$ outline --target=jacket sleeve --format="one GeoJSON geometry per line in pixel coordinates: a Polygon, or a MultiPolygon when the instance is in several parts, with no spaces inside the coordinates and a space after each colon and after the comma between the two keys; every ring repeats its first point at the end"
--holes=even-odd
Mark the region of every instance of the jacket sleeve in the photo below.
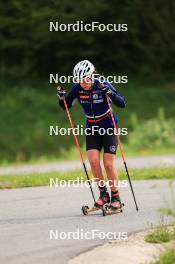
{"type": "Polygon", "coordinates": [[[126,106],[126,102],[124,97],[117,91],[118,90],[114,88],[110,83],[106,82],[106,83],[108,86],[111,92],[111,94],[109,96],[113,103],[117,106],[123,108],[126,106]]]}
{"type": "MultiPolygon", "coordinates": [[[[72,89],[65,98],[67,105],[68,108],[71,108],[74,100],[75,100],[77,96],[76,97],[76,92],[74,88],[72,88],[72,89]]],[[[63,100],[59,100],[59,104],[61,107],[62,108],[65,110],[64,100],[63,102],[63,100]]]]}

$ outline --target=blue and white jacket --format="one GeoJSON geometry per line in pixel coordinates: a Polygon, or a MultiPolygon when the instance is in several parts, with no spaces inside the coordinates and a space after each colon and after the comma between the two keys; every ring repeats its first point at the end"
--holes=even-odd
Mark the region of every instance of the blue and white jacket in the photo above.
{"type": "MultiPolygon", "coordinates": [[[[87,127],[94,125],[105,128],[113,127],[112,119],[110,114],[110,110],[108,104],[106,96],[100,87],[100,83],[98,79],[95,79],[94,82],[93,86],[91,90],[85,90],[79,85],[81,84],[74,84],[71,91],[69,93],[65,98],[67,103],[68,108],[72,107],[72,105],[75,99],[77,99],[81,105],[84,111],[87,121],[86,123],[87,127]]],[[[103,84],[107,85],[111,91],[110,98],[110,102],[112,102],[117,106],[121,108],[124,108],[126,104],[124,97],[109,83],[107,82],[103,82],[103,84]]],[[[62,108],[65,109],[63,100],[60,100],[59,103],[62,108]]],[[[118,118],[117,118],[116,114],[113,113],[114,118],[116,123],[118,122],[118,118]]]]}

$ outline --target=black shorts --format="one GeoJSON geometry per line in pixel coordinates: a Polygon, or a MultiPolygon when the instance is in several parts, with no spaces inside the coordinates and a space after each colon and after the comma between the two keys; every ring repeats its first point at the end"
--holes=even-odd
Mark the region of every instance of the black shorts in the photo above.
{"type": "Polygon", "coordinates": [[[116,154],[117,146],[117,144],[116,135],[107,135],[109,134],[102,135],[98,134],[100,133],[96,133],[93,135],[87,135],[86,138],[86,149],[87,151],[92,149],[96,149],[100,151],[101,151],[102,148],[104,148],[104,153],[109,153],[116,154]]]}

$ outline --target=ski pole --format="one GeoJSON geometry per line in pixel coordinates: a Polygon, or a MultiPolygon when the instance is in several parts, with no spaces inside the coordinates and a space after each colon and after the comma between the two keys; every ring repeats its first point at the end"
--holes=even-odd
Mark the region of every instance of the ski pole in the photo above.
{"type": "Polygon", "coordinates": [[[139,210],[136,200],[132,184],[128,169],[125,159],[124,153],[122,147],[120,139],[118,132],[118,127],[114,119],[113,114],[112,106],[111,105],[108,97],[106,94],[107,102],[109,107],[112,120],[115,130],[116,130],[116,134],[118,143],[122,157],[123,162],[125,167],[126,172],[129,182],[132,193],[136,208],[137,212],[139,210]]]}
{"type": "Polygon", "coordinates": [[[65,99],[63,99],[66,111],[70,124],[72,128],[73,133],[75,142],[80,155],[80,158],[82,162],[85,173],[88,180],[88,181],[92,195],[94,202],[96,202],[93,190],[91,185],[89,176],[87,170],[84,160],[83,156],[79,143],[78,139],[75,133],[75,129],[72,121],[68,107],[65,99]]]}

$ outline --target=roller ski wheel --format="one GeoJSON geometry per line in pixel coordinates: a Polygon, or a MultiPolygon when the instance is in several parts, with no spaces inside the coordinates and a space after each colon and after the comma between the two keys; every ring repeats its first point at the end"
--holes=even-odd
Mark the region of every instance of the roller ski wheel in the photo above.
{"type": "Polygon", "coordinates": [[[88,213],[89,207],[85,205],[84,206],[83,205],[81,209],[84,215],[88,215],[88,213]]]}
{"type": "Polygon", "coordinates": [[[121,207],[119,208],[114,209],[112,206],[112,209],[110,204],[104,204],[102,208],[102,215],[105,216],[112,214],[118,213],[122,213],[123,211],[124,203],[121,203],[121,207]]]}
{"type": "Polygon", "coordinates": [[[102,215],[105,216],[107,215],[107,211],[109,206],[109,204],[104,204],[102,207],[102,215]]]}
{"type": "Polygon", "coordinates": [[[94,207],[96,206],[89,208],[88,206],[84,205],[84,207],[83,205],[81,209],[84,215],[88,215],[89,213],[94,212],[102,209],[99,207],[94,207]]]}

